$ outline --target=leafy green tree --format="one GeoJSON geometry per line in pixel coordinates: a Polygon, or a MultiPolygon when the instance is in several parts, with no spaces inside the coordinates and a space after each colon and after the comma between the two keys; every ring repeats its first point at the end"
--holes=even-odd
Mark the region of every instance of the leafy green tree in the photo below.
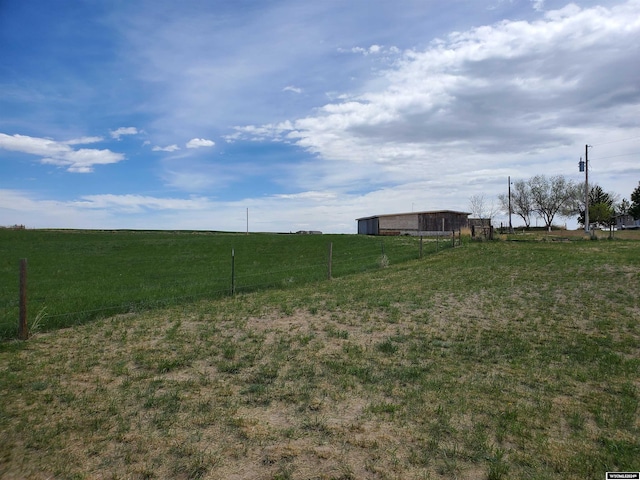
{"type": "Polygon", "coordinates": [[[594,224],[601,227],[608,227],[614,222],[614,218],[615,212],[613,206],[608,205],[605,203],[599,203],[589,207],[590,217],[590,223],[594,224]]]}
{"type": "Polygon", "coordinates": [[[629,208],[628,213],[633,216],[633,218],[637,220],[640,219],[640,183],[632,193],[630,199],[631,197],[631,205],[629,208]]]}
{"type": "MultiPolygon", "coordinates": [[[[607,193],[598,185],[593,185],[589,192],[589,223],[602,227],[609,227],[614,221],[614,217],[616,212],[615,207],[615,203],[616,195],[612,193],[607,193]]],[[[578,223],[584,226],[585,218],[585,209],[584,202],[581,202],[578,219],[578,223]]]]}

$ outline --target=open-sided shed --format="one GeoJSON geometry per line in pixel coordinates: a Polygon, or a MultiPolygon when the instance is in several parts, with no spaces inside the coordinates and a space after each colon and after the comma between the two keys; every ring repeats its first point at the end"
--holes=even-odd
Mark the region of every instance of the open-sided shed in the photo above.
{"type": "Polygon", "coordinates": [[[438,211],[429,211],[394,214],[379,215],[357,219],[358,225],[358,234],[373,235],[433,235],[445,232],[457,231],[468,227],[468,217],[471,213],[448,210],[440,210],[438,211]]]}

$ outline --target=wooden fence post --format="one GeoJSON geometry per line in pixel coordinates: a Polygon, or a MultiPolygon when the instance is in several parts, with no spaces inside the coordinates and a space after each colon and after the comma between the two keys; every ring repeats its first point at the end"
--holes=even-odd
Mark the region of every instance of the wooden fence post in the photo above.
{"type": "Polygon", "coordinates": [[[331,280],[332,278],[332,242],[329,242],[328,259],[328,280],[331,280]]]}
{"type": "Polygon", "coordinates": [[[423,237],[421,234],[420,238],[419,255],[420,260],[422,257],[423,259],[423,237]]]}
{"type": "Polygon", "coordinates": [[[19,299],[19,317],[18,338],[21,340],[27,340],[29,336],[27,321],[27,259],[20,259],[20,276],[19,299]]]}
{"type": "Polygon", "coordinates": [[[235,251],[232,247],[232,252],[231,273],[231,295],[234,296],[235,294],[236,287],[235,286],[235,251]]]}

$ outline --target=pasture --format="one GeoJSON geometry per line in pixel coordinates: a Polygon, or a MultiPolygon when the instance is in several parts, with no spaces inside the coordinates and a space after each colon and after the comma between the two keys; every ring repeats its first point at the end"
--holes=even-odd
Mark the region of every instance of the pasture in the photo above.
{"type": "Polygon", "coordinates": [[[175,304],[168,307],[118,314],[65,329],[39,332],[27,342],[0,342],[0,473],[1,478],[367,479],[601,479],[607,471],[639,471],[640,463],[640,242],[639,241],[475,242],[427,256],[339,278],[175,304]]]}
{"type": "MultiPolygon", "coordinates": [[[[45,330],[80,324],[96,318],[229,295],[231,291],[244,292],[276,287],[283,288],[326,279],[328,275],[329,244],[332,244],[332,278],[380,267],[382,255],[389,262],[400,262],[419,257],[419,239],[402,237],[384,239],[353,235],[232,234],[205,232],[5,230],[0,230],[0,339],[15,338],[19,313],[19,259],[26,258],[28,266],[28,318],[39,330],[45,330]]],[[[451,241],[424,242],[423,254],[451,246],[451,241]]]]}

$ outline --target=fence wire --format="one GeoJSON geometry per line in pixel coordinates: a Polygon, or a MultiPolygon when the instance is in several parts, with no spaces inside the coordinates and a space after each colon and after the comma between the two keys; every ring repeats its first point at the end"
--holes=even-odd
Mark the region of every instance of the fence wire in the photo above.
{"type": "MultiPolygon", "coordinates": [[[[29,318],[32,325],[35,319],[43,330],[75,325],[99,318],[157,308],[173,306],[199,300],[220,298],[229,295],[273,288],[284,288],[327,280],[329,270],[329,241],[322,249],[291,251],[286,255],[279,251],[270,250],[273,246],[267,242],[263,247],[252,249],[243,244],[229,252],[227,258],[221,256],[193,255],[188,252],[156,257],[151,250],[148,256],[129,258],[117,261],[117,254],[111,262],[105,257],[94,266],[89,260],[84,268],[46,272],[38,271],[38,262],[31,262],[29,269],[29,318]]],[[[444,240],[419,242],[416,238],[398,239],[386,242],[377,238],[367,244],[333,246],[331,260],[331,274],[334,278],[375,269],[391,264],[395,264],[418,258],[420,253],[427,255],[451,246],[453,242],[444,240]]],[[[18,295],[6,299],[4,307],[0,307],[0,339],[14,338],[17,332],[18,295]]]]}

